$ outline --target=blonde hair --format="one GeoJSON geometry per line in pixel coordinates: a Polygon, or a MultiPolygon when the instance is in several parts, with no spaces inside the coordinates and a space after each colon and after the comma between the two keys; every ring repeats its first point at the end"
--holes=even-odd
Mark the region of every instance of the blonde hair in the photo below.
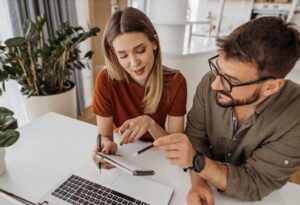
{"type": "Polygon", "coordinates": [[[105,57],[106,65],[107,70],[109,78],[119,81],[124,80],[124,79],[128,81],[128,77],[126,73],[120,64],[114,52],[112,47],[112,43],[116,36],[124,33],[133,32],[141,32],[145,34],[149,40],[157,45],[157,49],[153,51],[154,57],[154,61],[153,66],[146,83],[145,87],[146,91],[143,99],[144,107],[144,114],[152,114],[156,112],[164,92],[164,84],[162,63],[161,56],[161,51],[159,41],[156,30],[151,22],[145,14],[137,9],[129,7],[122,10],[118,11],[113,14],[105,28],[103,40],[102,44],[103,46],[103,52],[105,57]]]}

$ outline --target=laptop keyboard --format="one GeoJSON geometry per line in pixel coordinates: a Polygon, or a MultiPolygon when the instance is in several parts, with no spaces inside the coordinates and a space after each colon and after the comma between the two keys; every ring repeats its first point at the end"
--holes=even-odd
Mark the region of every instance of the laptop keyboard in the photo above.
{"type": "Polygon", "coordinates": [[[71,204],[78,205],[137,205],[149,205],[146,203],[141,201],[108,188],[85,179],[78,176],[72,175],[64,182],[53,192],[50,194],[61,199],[71,204]]]}

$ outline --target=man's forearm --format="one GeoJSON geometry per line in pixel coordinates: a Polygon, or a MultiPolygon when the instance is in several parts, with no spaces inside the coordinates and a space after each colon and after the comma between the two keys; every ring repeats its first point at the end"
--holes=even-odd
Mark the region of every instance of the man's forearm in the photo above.
{"type": "Polygon", "coordinates": [[[194,172],[190,172],[191,182],[192,186],[194,186],[198,184],[205,183],[207,182],[201,177],[194,172]]]}
{"type": "Polygon", "coordinates": [[[223,191],[225,191],[227,186],[227,179],[228,171],[227,166],[212,160],[206,157],[205,158],[205,168],[197,175],[203,178],[205,180],[219,189],[223,191]]]}

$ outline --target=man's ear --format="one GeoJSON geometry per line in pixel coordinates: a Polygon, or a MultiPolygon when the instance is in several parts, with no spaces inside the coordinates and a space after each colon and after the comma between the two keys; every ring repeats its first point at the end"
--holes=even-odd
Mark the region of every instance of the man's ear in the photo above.
{"type": "Polygon", "coordinates": [[[285,80],[282,78],[275,78],[277,79],[268,80],[264,85],[263,94],[267,97],[272,95],[277,92],[281,90],[281,89],[284,85],[285,84],[285,80]]]}

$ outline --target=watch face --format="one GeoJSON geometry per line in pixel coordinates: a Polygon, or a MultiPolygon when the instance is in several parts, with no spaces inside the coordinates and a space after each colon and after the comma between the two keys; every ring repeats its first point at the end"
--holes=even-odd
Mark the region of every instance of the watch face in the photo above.
{"type": "Polygon", "coordinates": [[[195,157],[194,164],[194,171],[198,172],[198,173],[202,171],[205,165],[204,156],[202,155],[198,155],[195,157]]]}

